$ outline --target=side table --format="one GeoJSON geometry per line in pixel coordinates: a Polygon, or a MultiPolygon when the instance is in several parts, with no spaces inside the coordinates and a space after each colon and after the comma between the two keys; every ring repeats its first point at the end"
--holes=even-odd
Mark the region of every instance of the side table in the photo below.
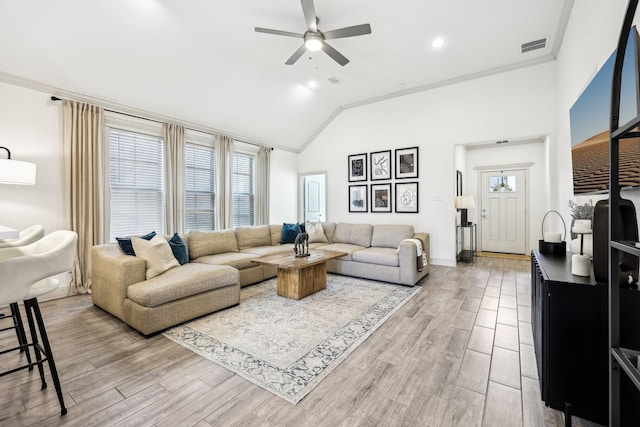
{"type": "Polygon", "coordinates": [[[477,231],[476,224],[470,222],[469,224],[456,226],[456,260],[466,262],[474,262],[474,258],[477,254],[477,231]],[[466,237],[467,232],[468,234],[468,248],[465,247],[466,237]]]}

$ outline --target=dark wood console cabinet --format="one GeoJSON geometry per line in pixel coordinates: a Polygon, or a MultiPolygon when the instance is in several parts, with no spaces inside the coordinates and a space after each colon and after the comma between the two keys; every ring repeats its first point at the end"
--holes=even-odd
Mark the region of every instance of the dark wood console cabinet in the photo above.
{"type": "MultiPolygon", "coordinates": [[[[571,253],[564,256],[554,256],[532,251],[531,264],[531,319],[542,400],[546,405],[564,412],[570,403],[569,413],[604,425],[608,425],[608,396],[609,354],[608,331],[608,286],[595,281],[592,273],[589,278],[571,275],[571,253]]],[[[640,343],[640,291],[621,289],[621,325],[623,341],[640,343]]],[[[630,393],[626,396],[633,399],[634,390],[625,386],[623,393],[630,393]]],[[[640,420],[637,413],[628,415],[631,419],[640,420]]]]}

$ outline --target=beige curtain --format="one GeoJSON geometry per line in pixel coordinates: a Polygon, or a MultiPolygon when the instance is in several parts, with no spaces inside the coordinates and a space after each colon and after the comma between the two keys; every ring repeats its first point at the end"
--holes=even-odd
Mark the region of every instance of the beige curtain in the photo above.
{"type": "Polygon", "coordinates": [[[91,283],[90,251],[93,246],[104,242],[103,229],[103,178],[102,155],[102,138],[104,126],[104,113],[102,108],[74,101],[63,100],[63,138],[65,185],[68,192],[67,200],[71,221],[70,228],[78,234],[77,254],[72,271],[72,293],[90,293],[91,283]]]}
{"type": "Polygon", "coordinates": [[[256,225],[262,225],[269,224],[269,200],[270,178],[270,160],[271,148],[261,147],[257,155],[256,176],[256,190],[255,219],[256,225]]]}
{"type": "Polygon", "coordinates": [[[227,136],[217,135],[215,143],[217,174],[218,179],[216,193],[216,229],[233,228],[233,223],[232,183],[233,165],[233,139],[227,136]]]}
{"type": "Polygon", "coordinates": [[[165,152],[165,226],[167,234],[172,235],[177,232],[180,233],[184,232],[185,220],[185,131],[183,126],[165,123],[163,126],[163,132],[165,152]]]}

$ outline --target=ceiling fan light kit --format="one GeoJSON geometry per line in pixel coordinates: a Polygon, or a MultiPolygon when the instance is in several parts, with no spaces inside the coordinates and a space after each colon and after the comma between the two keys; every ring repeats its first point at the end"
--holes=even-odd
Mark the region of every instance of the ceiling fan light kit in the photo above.
{"type": "Polygon", "coordinates": [[[312,51],[318,51],[322,49],[323,51],[342,66],[347,64],[349,60],[324,41],[330,39],[336,39],[371,34],[371,28],[369,24],[363,24],[334,30],[323,33],[317,27],[319,20],[315,13],[313,0],[301,0],[303,12],[308,30],[303,34],[257,27],[255,27],[255,31],[264,33],[305,39],[303,45],[286,61],[285,65],[293,65],[307,50],[312,51]]]}
{"type": "Polygon", "coordinates": [[[322,49],[323,38],[320,34],[316,34],[307,32],[304,37],[304,44],[307,50],[314,51],[318,51],[322,49]]]}

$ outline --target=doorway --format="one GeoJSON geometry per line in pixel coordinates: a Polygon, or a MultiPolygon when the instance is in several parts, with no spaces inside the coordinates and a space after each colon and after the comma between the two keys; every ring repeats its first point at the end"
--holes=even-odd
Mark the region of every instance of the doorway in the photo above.
{"type": "Polygon", "coordinates": [[[317,172],[319,173],[300,174],[300,180],[302,191],[302,218],[304,222],[322,222],[326,221],[326,172],[317,172]]]}
{"type": "Polygon", "coordinates": [[[527,240],[527,223],[526,219],[528,199],[527,194],[528,190],[527,175],[527,169],[516,169],[506,170],[487,170],[480,172],[479,188],[480,200],[480,212],[481,250],[485,252],[493,252],[519,254],[526,254],[527,240]]]}

